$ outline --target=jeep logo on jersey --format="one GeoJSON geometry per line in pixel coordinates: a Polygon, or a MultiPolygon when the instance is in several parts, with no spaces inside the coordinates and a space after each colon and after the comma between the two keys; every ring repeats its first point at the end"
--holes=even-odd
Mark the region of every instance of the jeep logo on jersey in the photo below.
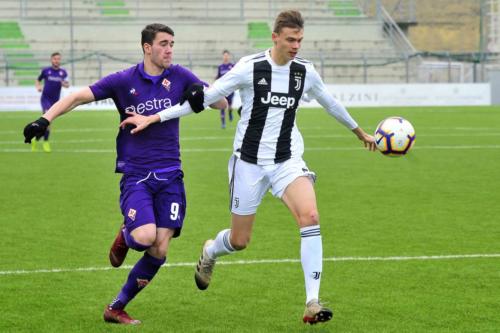
{"type": "Polygon", "coordinates": [[[262,97],[261,99],[261,103],[265,104],[269,104],[273,106],[285,107],[288,109],[292,108],[295,104],[296,99],[294,97],[290,97],[286,94],[280,93],[276,93],[268,92],[266,98],[262,97]]]}

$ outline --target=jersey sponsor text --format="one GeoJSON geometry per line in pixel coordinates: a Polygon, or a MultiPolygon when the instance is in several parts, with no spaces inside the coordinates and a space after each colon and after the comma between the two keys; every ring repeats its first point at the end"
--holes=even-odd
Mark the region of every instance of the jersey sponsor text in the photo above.
{"type": "Polygon", "coordinates": [[[131,105],[125,108],[125,111],[130,112],[135,112],[139,114],[143,114],[144,112],[148,112],[154,110],[160,110],[164,109],[169,108],[173,105],[170,98],[159,99],[155,98],[151,100],[147,100],[146,102],[140,103],[136,105],[131,105]]]}
{"type": "Polygon", "coordinates": [[[261,99],[261,103],[265,104],[269,104],[273,106],[285,107],[288,109],[293,107],[295,103],[296,99],[293,97],[288,96],[288,95],[289,94],[268,92],[266,98],[262,97],[261,99]]]}

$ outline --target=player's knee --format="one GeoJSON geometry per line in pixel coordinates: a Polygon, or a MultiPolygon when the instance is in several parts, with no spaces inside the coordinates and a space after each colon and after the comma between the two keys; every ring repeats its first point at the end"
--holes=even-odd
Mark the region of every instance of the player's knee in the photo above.
{"type": "Polygon", "coordinates": [[[308,226],[315,225],[319,224],[319,214],[317,210],[315,209],[311,209],[313,210],[310,210],[306,213],[299,216],[301,226],[308,226]]]}
{"type": "Polygon", "coordinates": [[[166,237],[158,236],[158,234],[154,243],[149,249],[150,254],[158,258],[162,258],[166,257],[171,236],[170,237],[166,237]]]}
{"type": "Polygon", "coordinates": [[[153,245],[148,250],[150,254],[157,258],[165,258],[167,253],[167,249],[162,247],[153,245]]]}
{"type": "Polygon", "coordinates": [[[147,230],[140,230],[136,229],[132,234],[133,238],[134,238],[135,242],[139,243],[145,246],[151,246],[155,243],[156,237],[156,232],[154,232],[147,230]]]}

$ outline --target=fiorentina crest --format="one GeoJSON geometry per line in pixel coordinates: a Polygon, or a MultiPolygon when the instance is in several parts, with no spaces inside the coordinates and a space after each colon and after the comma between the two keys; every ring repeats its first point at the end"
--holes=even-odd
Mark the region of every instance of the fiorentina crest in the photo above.
{"type": "Polygon", "coordinates": [[[128,212],[128,217],[133,221],[135,221],[137,211],[135,209],[131,208],[130,208],[128,212]]]}
{"type": "Polygon", "coordinates": [[[164,78],[162,82],[162,84],[168,92],[169,91],[170,91],[171,82],[165,78],[164,78]]]}

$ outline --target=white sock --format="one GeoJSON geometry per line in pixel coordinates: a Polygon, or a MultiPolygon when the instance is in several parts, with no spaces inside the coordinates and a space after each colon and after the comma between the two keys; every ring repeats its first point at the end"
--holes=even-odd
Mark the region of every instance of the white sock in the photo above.
{"type": "Polygon", "coordinates": [[[315,225],[306,227],[300,228],[301,236],[301,261],[305,279],[306,299],[306,304],[313,299],[319,299],[319,293],[322,269],[322,261],[323,257],[322,250],[322,239],[320,233],[320,225],[315,225]]]}
{"type": "Polygon", "coordinates": [[[235,252],[235,249],[231,246],[230,241],[230,237],[231,229],[226,229],[219,232],[216,237],[214,243],[207,247],[207,253],[210,258],[215,259],[221,256],[227,255],[235,252]]]}

